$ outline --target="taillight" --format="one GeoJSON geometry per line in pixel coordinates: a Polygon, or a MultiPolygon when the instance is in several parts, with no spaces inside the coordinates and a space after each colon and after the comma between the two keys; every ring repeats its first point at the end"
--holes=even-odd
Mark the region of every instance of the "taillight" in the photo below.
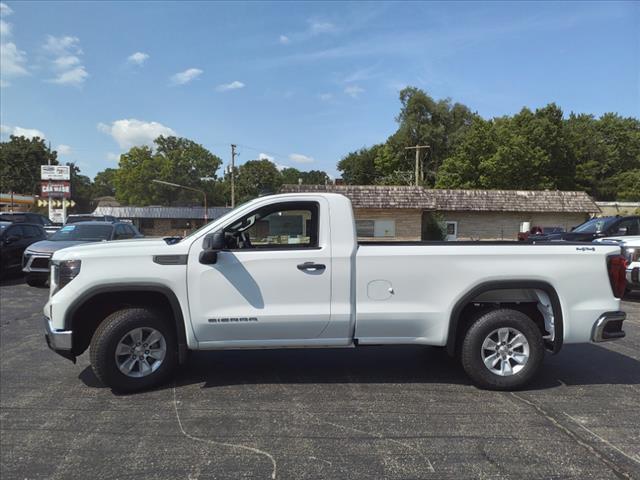
{"type": "Polygon", "coordinates": [[[626,272],[627,262],[624,256],[620,255],[612,255],[607,258],[608,264],[608,272],[611,286],[613,293],[616,298],[621,298],[624,296],[626,285],[626,272]]]}

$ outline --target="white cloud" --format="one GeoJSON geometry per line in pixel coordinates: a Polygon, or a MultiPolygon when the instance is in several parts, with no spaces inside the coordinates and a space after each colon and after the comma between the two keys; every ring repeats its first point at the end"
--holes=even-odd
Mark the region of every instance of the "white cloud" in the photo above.
{"type": "Polygon", "coordinates": [[[26,64],[27,61],[25,52],[18,49],[16,45],[12,42],[2,43],[0,50],[0,68],[3,78],[5,77],[9,78],[14,77],[28,75],[26,64]]]}
{"type": "Polygon", "coordinates": [[[265,153],[259,153],[258,158],[260,160],[267,160],[271,162],[275,162],[275,158],[265,153]]]}
{"type": "MultiPolygon", "coordinates": [[[[0,18],[0,87],[9,87],[11,78],[21,76],[28,75],[26,54],[16,46],[16,44],[7,40],[12,36],[12,24],[0,18]]],[[[0,3],[0,16],[5,17],[13,13],[12,9],[4,3],[0,3]]]]}
{"type": "Polygon", "coordinates": [[[79,86],[83,84],[89,75],[80,57],[83,53],[79,43],[79,38],[74,36],[63,36],[59,37],[48,35],[45,43],[43,49],[53,57],[51,61],[54,77],[49,80],[50,82],[62,85],[79,86]]]}
{"type": "Polygon", "coordinates": [[[169,136],[175,135],[175,131],[168,127],[156,122],[147,122],[134,119],[122,119],[113,122],[109,125],[102,123],[97,124],[98,130],[104,133],[111,135],[122,149],[126,150],[134,146],[145,145],[152,146],[155,139],[160,135],[169,136]]]}
{"type": "Polygon", "coordinates": [[[311,21],[309,28],[311,33],[314,34],[331,33],[336,31],[335,25],[329,22],[315,21],[311,21]]]}
{"type": "Polygon", "coordinates": [[[8,16],[12,14],[13,12],[13,10],[6,4],[2,2],[0,2],[0,16],[8,16]]]}
{"type": "Polygon", "coordinates": [[[356,85],[350,85],[346,87],[345,86],[344,93],[352,97],[353,98],[358,98],[360,94],[366,91],[362,88],[356,85]]]}
{"type": "Polygon", "coordinates": [[[279,38],[279,43],[285,45],[290,43],[290,38],[285,35],[280,35],[279,38]]]}
{"type": "Polygon", "coordinates": [[[19,127],[19,126],[0,125],[0,133],[4,136],[14,135],[15,136],[23,136],[27,138],[33,138],[38,137],[43,139],[46,138],[44,133],[42,131],[35,129],[19,127]]]}
{"type": "Polygon", "coordinates": [[[328,102],[332,100],[334,98],[332,93],[323,93],[318,95],[318,97],[323,101],[328,102]]]}
{"type": "Polygon", "coordinates": [[[63,144],[61,144],[56,147],[57,154],[65,156],[72,154],[72,150],[71,146],[63,144]]]}
{"type": "Polygon", "coordinates": [[[295,153],[293,153],[289,155],[289,159],[294,162],[299,163],[313,163],[315,160],[311,157],[301,154],[295,153]]]}
{"type": "Polygon", "coordinates": [[[148,60],[149,56],[147,53],[141,52],[135,52],[128,57],[127,60],[129,63],[137,65],[142,65],[148,60]]]}
{"type": "Polygon", "coordinates": [[[64,56],[72,54],[70,53],[79,54],[83,54],[82,50],[79,45],[79,38],[74,36],[65,36],[57,37],[52,35],[48,35],[45,45],[43,47],[46,51],[51,53],[56,56],[64,56]]]}
{"type": "Polygon", "coordinates": [[[106,155],[106,159],[109,161],[114,162],[118,162],[120,158],[120,155],[112,152],[108,152],[106,155]]]}
{"type": "Polygon", "coordinates": [[[231,83],[218,85],[215,89],[220,92],[232,90],[241,89],[245,87],[245,84],[237,80],[232,82],[231,83]]]}
{"type": "Polygon", "coordinates": [[[181,85],[186,84],[192,81],[200,76],[203,72],[203,70],[196,68],[190,68],[184,71],[174,74],[170,79],[172,84],[177,85],[181,85]]]}
{"type": "Polygon", "coordinates": [[[8,37],[11,35],[12,31],[12,24],[11,24],[0,19],[0,37],[8,37]]]}

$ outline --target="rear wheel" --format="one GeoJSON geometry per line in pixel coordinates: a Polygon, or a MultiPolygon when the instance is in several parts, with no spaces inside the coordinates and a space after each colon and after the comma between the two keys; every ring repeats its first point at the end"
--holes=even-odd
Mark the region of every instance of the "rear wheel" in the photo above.
{"type": "Polygon", "coordinates": [[[541,332],[533,321],[522,312],[509,309],[497,309],[489,312],[479,317],[468,330],[462,345],[461,358],[463,367],[474,383],[482,388],[500,390],[510,390],[518,388],[529,382],[539,369],[544,357],[544,345],[541,332]]]}
{"type": "Polygon", "coordinates": [[[113,313],[102,322],[93,336],[90,348],[91,365],[96,375],[101,382],[117,391],[130,392],[152,388],[166,381],[172,374],[177,364],[177,349],[174,331],[160,313],[147,308],[128,308],[113,313]]]}

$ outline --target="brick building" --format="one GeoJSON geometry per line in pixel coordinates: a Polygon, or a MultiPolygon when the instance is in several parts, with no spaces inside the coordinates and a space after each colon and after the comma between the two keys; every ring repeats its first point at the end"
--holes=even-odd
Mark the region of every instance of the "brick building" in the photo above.
{"type": "Polygon", "coordinates": [[[445,223],[448,240],[515,240],[522,224],[527,222],[532,226],[558,226],[568,230],[600,211],[591,198],[585,192],[557,191],[475,190],[441,190],[410,186],[306,185],[283,185],[282,192],[331,192],[344,194],[352,200],[359,238],[369,240],[425,240],[424,226],[430,216],[445,223]]]}

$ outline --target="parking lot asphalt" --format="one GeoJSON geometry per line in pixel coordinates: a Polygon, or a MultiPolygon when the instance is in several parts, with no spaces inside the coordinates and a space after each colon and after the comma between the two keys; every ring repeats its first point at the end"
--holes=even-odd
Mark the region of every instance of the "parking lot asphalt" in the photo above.
{"type": "Polygon", "coordinates": [[[40,315],[49,290],[29,287],[18,278],[0,284],[0,475],[1,479],[105,479],[128,478],[163,479],[221,479],[252,478],[261,479],[348,478],[352,479],[569,478],[581,479],[640,478],[640,295],[636,294],[625,300],[627,338],[612,343],[567,346],[556,356],[547,355],[542,372],[528,389],[514,393],[482,391],[469,384],[459,364],[440,349],[421,347],[372,347],[349,349],[194,352],[173,383],[155,391],[120,397],[99,384],[84,354],[75,365],[46,349],[40,315]]]}

